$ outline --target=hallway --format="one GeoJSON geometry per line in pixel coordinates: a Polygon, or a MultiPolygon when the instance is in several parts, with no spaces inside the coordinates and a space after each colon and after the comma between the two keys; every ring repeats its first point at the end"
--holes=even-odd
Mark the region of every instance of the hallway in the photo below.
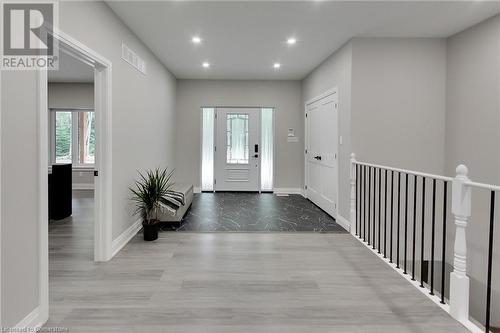
{"type": "Polygon", "coordinates": [[[50,257],[50,318],[45,327],[66,327],[72,332],[271,332],[419,332],[468,332],[464,328],[380,260],[349,234],[282,233],[171,233],[162,232],[157,242],[145,243],[140,233],[109,263],[93,263],[84,255],[75,255],[75,248],[66,247],[50,257]]]}

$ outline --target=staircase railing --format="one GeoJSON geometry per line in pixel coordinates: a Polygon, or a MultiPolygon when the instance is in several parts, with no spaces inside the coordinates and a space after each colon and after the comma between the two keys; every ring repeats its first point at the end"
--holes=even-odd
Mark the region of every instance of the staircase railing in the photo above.
{"type": "Polygon", "coordinates": [[[473,332],[483,332],[481,328],[469,320],[469,278],[467,274],[467,246],[466,230],[471,213],[471,188],[479,188],[490,191],[490,212],[487,265],[487,293],[484,331],[489,332],[491,319],[491,280],[493,265],[493,235],[495,219],[495,195],[500,187],[491,185],[472,182],[467,176],[468,170],[464,165],[457,166],[455,178],[447,177],[357,161],[352,153],[350,173],[350,232],[356,237],[409,279],[415,286],[428,289],[428,297],[441,304],[443,309],[473,332]],[[446,262],[448,209],[450,199],[455,228],[455,232],[452,269],[449,280],[449,295],[446,299],[447,289],[447,266],[446,262]],[[435,279],[435,274],[441,275],[437,285],[435,279]],[[450,198],[449,184],[452,185],[450,198]],[[436,259],[440,259],[440,264],[436,264],[436,259]]]}

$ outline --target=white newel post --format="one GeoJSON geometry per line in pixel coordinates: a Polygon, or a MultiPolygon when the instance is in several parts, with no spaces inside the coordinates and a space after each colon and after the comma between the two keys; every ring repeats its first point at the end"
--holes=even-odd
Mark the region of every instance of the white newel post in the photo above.
{"type": "Polygon", "coordinates": [[[353,153],[351,154],[350,165],[350,185],[351,189],[350,194],[350,230],[351,234],[355,235],[356,233],[356,165],[356,161],[355,154],[353,153]]]}
{"type": "Polygon", "coordinates": [[[455,234],[453,270],[450,277],[450,315],[460,322],[465,322],[469,320],[469,279],[466,273],[467,252],[466,243],[466,233],[467,221],[471,213],[471,191],[470,187],[463,184],[469,180],[467,176],[468,170],[465,165],[459,165],[456,169],[456,176],[453,181],[452,190],[452,212],[454,216],[456,230],[455,234]]]}

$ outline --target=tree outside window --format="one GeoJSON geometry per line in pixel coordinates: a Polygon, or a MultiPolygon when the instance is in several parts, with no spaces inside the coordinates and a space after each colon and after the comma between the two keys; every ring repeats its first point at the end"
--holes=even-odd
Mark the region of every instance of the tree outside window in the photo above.
{"type": "Polygon", "coordinates": [[[55,137],[53,142],[55,143],[54,152],[54,157],[55,163],[72,163],[75,165],[90,165],[95,163],[95,113],[92,111],[53,111],[53,115],[55,123],[54,133],[55,137]]]}

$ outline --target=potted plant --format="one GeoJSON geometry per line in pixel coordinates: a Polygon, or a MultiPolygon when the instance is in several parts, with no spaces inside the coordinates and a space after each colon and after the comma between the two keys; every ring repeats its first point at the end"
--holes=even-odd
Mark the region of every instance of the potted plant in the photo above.
{"type": "Polygon", "coordinates": [[[164,197],[172,185],[171,179],[174,171],[169,172],[166,168],[164,169],[157,168],[153,170],[147,170],[145,174],[140,172],[139,173],[139,180],[135,180],[135,188],[129,188],[133,195],[131,199],[135,203],[136,207],[134,214],[142,216],[143,232],[145,241],[152,241],[158,239],[158,225],[159,221],[158,217],[161,210],[162,212],[162,205],[165,201],[164,197]]]}

